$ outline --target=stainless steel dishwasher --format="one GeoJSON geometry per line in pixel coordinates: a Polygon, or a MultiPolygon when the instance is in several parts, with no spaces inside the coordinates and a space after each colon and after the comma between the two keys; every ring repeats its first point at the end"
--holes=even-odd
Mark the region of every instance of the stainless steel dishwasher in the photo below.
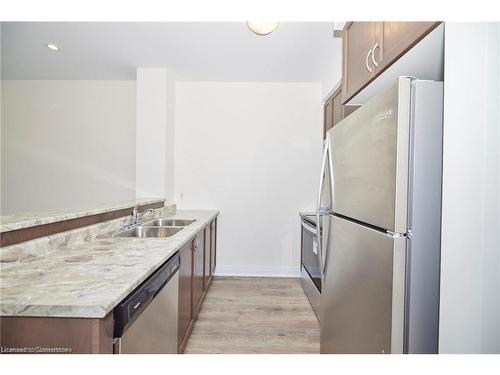
{"type": "Polygon", "coordinates": [[[178,305],[178,270],[180,266],[180,255],[176,253],[146,280],[122,301],[114,310],[114,354],[122,354],[177,353],[178,305]]]}

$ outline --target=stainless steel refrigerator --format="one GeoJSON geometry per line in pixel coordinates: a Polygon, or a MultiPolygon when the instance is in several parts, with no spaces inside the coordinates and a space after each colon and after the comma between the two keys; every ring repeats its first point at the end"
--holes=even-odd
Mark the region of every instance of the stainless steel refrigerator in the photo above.
{"type": "Polygon", "coordinates": [[[318,241],[322,286],[320,315],[321,319],[321,353],[437,353],[438,340],[442,155],[442,123],[443,83],[400,77],[390,89],[380,93],[328,132],[325,143],[318,200],[317,222],[322,224],[323,230],[318,233],[318,241]]]}

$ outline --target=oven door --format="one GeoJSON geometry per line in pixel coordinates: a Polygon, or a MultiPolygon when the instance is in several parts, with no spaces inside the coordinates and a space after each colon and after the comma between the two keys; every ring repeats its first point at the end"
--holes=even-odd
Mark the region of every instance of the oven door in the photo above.
{"type": "Polygon", "coordinates": [[[321,274],[319,258],[318,252],[318,248],[317,235],[316,228],[307,221],[302,218],[302,253],[303,255],[302,260],[302,264],[303,268],[308,274],[318,293],[321,293],[321,274]]]}

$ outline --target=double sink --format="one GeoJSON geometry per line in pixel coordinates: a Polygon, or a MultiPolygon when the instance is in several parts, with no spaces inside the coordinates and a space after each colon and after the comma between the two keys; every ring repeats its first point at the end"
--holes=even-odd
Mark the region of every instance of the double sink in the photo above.
{"type": "Polygon", "coordinates": [[[176,219],[165,219],[160,218],[147,222],[142,223],[135,226],[107,233],[99,237],[123,237],[146,238],[156,237],[157,238],[164,238],[172,236],[187,226],[191,224],[196,220],[176,219]]]}

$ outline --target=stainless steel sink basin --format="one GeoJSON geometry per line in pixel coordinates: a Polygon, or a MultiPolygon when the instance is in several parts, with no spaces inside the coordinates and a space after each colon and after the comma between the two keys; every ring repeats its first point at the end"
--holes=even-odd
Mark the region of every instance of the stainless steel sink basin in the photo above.
{"type": "Polygon", "coordinates": [[[147,238],[154,237],[161,238],[170,237],[179,232],[183,228],[167,227],[138,226],[133,228],[116,233],[111,235],[114,237],[128,237],[147,238]]]}
{"type": "Polygon", "coordinates": [[[180,227],[187,226],[195,222],[195,220],[177,219],[157,219],[143,224],[148,226],[163,227],[180,227]]]}

